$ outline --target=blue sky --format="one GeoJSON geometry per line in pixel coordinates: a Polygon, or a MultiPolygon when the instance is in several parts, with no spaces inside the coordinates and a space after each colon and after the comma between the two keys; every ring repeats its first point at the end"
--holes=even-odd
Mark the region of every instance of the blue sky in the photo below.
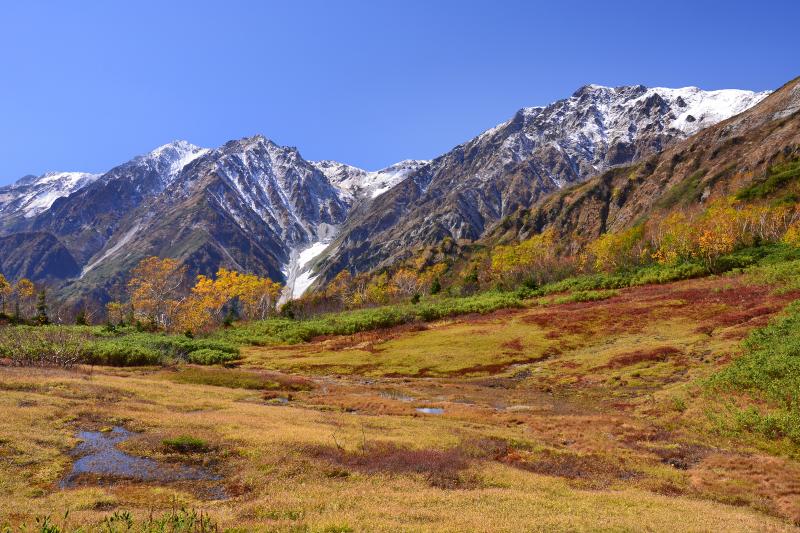
{"type": "Polygon", "coordinates": [[[0,185],[28,174],[56,170],[102,171],[171,140],[184,139],[203,146],[217,146],[230,139],[261,133],[281,144],[297,146],[306,159],[335,159],[374,170],[404,158],[430,158],[508,118],[519,107],[544,104],[567,96],[584,83],[763,89],[775,88],[800,73],[800,45],[797,40],[800,2],[675,1],[657,2],[414,1],[219,1],[51,2],[18,0],[4,3],[0,17],[0,185]]]}

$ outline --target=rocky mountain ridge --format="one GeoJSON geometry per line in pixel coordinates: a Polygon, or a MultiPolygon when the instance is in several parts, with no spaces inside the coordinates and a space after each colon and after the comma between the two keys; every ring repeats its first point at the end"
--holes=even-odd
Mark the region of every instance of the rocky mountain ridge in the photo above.
{"type": "Polygon", "coordinates": [[[613,88],[590,85],[578,89],[571,97],[546,106],[521,109],[509,120],[487,131],[421,167],[396,186],[355,211],[330,247],[315,261],[314,268],[320,282],[329,280],[344,268],[358,273],[387,266],[407,256],[420,246],[431,245],[445,238],[473,240],[480,238],[498,221],[522,208],[530,207],[546,196],[568,185],[584,181],[613,167],[631,163],[658,152],[704,128],[752,107],[770,94],[735,90],[705,91],[692,87],[680,89],[648,88],[640,85],[613,88]]]}
{"type": "Polygon", "coordinates": [[[0,253],[17,258],[4,267],[11,278],[27,275],[49,280],[70,296],[91,295],[105,299],[121,287],[129,268],[148,254],[180,258],[195,273],[212,273],[221,266],[254,272],[288,283],[287,296],[298,296],[309,286],[329,279],[344,267],[357,272],[383,266],[423,245],[445,238],[478,239],[505,215],[530,206],[552,192],[618,165],[640,160],[760,101],[767,94],[744,91],[701,91],[697,89],[648,89],[642,86],[611,88],[586,85],[568,98],[543,107],[521,109],[510,119],[431,161],[407,160],[373,173],[335,161],[306,161],[295,148],[280,146],[260,135],[228,142],[216,149],[201,148],[181,140],[167,144],[100,175],[67,173],[28,177],[0,191],[0,253]],[[25,257],[56,258],[66,269],[40,259],[35,269],[25,257]],[[47,246],[58,251],[54,256],[44,253],[47,246]]]}

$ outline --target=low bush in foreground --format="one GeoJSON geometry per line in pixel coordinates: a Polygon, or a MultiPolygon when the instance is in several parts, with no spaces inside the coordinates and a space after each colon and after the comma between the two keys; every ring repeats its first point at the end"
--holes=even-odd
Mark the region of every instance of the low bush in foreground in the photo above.
{"type": "MultiPolygon", "coordinates": [[[[221,531],[219,525],[204,512],[182,508],[159,514],[150,513],[147,517],[137,517],[129,511],[117,511],[103,519],[96,529],[107,533],[135,532],[146,533],[208,533],[221,531]]],[[[66,512],[61,520],[56,520],[50,515],[37,517],[31,528],[22,527],[21,531],[34,531],[40,533],[59,533],[84,532],[84,528],[69,527],[69,512],[66,512]]],[[[11,531],[10,528],[1,531],[11,531]]]]}
{"type": "Polygon", "coordinates": [[[231,362],[240,357],[238,347],[230,342],[208,339],[192,339],[182,336],[119,330],[111,334],[101,328],[82,326],[15,326],[0,328],[0,358],[5,359],[15,366],[69,367],[79,364],[86,364],[112,366],[137,366],[158,365],[181,361],[207,365],[231,362]]]}
{"type": "Polygon", "coordinates": [[[8,360],[12,365],[19,366],[61,367],[68,368],[85,361],[85,355],[83,351],[85,338],[80,331],[57,326],[43,326],[39,327],[17,326],[15,327],[4,327],[0,329],[0,357],[8,360]]]}

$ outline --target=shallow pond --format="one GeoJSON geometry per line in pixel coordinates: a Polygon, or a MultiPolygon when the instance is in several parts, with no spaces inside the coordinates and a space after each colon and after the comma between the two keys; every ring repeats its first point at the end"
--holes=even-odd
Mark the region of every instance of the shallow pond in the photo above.
{"type": "MultiPolygon", "coordinates": [[[[59,488],[70,488],[81,484],[82,479],[91,476],[110,481],[121,480],[130,480],[144,482],[207,481],[218,481],[223,478],[205,468],[187,465],[167,463],[148,458],[133,456],[119,449],[117,445],[133,437],[133,433],[121,427],[114,427],[110,432],[89,431],[81,431],[76,435],[82,441],[73,449],[72,454],[76,458],[71,471],[59,483],[59,488]]],[[[216,487],[209,492],[214,499],[226,498],[223,487],[216,487]]]]}

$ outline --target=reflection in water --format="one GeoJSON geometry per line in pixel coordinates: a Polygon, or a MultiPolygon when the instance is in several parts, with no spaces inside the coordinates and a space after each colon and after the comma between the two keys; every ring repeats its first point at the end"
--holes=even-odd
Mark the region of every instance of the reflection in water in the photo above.
{"type": "MultiPolygon", "coordinates": [[[[171,482],[192,480],[219,481],[221,477],[204,468],[178,464],[164,463],[148,458],[132,456],[119,449],[117,445],[134,435],[123,427],[114,427],[110,432],[80,431],[77,436],[82,440],[71,453],[78,458],[73,465],[72,471],[59,482],[59,488],[68,488],[76,486],[83,475],[93,475],[102,477],[141,481],[171,482]]],[[[212,498],[226,498],[222,488],[212,490],[212,498]]]]}

